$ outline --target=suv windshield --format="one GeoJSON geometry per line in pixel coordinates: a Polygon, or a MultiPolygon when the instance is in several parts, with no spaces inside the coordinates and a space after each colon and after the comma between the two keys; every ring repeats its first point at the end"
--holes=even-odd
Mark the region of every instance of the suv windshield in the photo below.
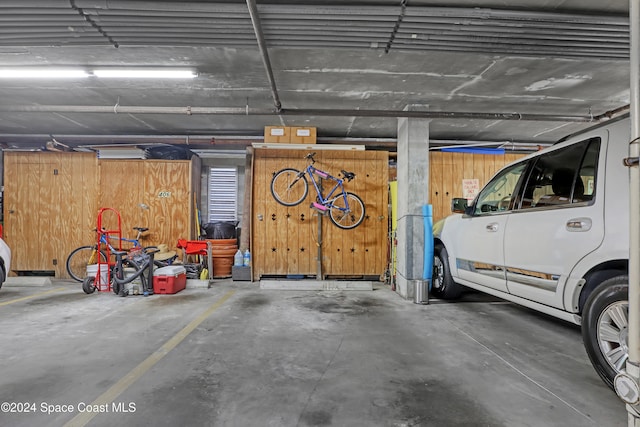
{"type": "Polygon", "coordinates": [[[520,177],[525,169],[526,163],[524,162],[512,166],[504,170],[489,183],[485,187],[478,196],[473,215],[483,215],[489,213],[507,210],[509,208],[512,198],[520,177]]]}

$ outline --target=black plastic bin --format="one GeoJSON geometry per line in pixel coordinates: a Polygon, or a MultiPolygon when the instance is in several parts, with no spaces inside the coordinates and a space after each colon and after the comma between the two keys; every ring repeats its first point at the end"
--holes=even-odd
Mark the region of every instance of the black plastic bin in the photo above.
{"type": "Polygon", "coordinates": [[[236,233],[237,222],[226,221],[218,222],[202,224],[202,229],[207,239],[230,239],[237,238],[237,231],[236,233]]]}

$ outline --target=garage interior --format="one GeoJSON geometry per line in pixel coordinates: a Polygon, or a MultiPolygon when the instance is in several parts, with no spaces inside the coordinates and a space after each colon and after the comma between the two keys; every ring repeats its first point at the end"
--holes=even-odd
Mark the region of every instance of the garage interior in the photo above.
{"type": "Polygon", "coordinates": [[[35,403],[34,411],[0,412],[1,425],[312,425],[439,425],[622,426],[627,421],[624,404],[597,378],[581,345],[580,328],[487,295],[470,293],[457,302],[433,300],[427,305],[413,304],[411,282],[421,274],[421,242],[408,242],[420,229],[410,219],[425,202],[433,205],[433,221],[449,215],[451,198],[463,196],[463,182],[478,189],[506,164],[551,145],[563,137],[629,113],[629,2],[563,1],[534,2],[386,0],[366,1],[45,1],[27,0],[0,3],[0,140],[3,176],[2,215],[3,237],[12,249],[12,273],[0,291],[2,377],[0,402],[35,403]],[[250,280],[235,280],[227,273],[173,295],[119,298],[109,291],[86,295],[65,271],[65,258],[73,248],[95,242],[96,213],[105,206],[117,209],[122,216],[122,235],[131,236],[135,226],[149,227],[147,244],[176,246],[179,239],[199,240],[201,225],[218,219],[214,179],[216,170],[232,171],[233,207],[229,221],[238,223],[237,247],[251,252],[250,280]],[[364,198],[367,210],[363,224],[352,230],[339,230],[304,204],[287,208],[275,203],[268,186],[275,172],[286,167],[305,168],[309,151],[318,152],[318,167],[333,174],[343,169],[357,174],[345,187],[364,198]],[[266,278],[292,286],[298,280],[372,282],[371,290],[278,291],[259,288],[266,278]],[[106,77],[104,73],[119,71],[185,71],[188,78],[106,77]],[[397,235],[391,238],[389,182],[398,181],[401,219],[397,235]],[[394,244],[402,260],[390,268],[394,244]],[[54,72],[78,72],[74,77],[54,77],[54,72]]]}

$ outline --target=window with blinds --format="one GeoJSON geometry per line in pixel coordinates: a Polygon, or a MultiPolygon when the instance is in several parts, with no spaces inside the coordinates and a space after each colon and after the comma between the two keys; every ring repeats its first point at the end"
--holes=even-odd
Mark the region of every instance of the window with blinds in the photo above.
{"type": "Polygon", "coordinates": [[[209,176],[208,222],[227,221],[237,221],[238,217],[237,212],[238,186],[238,173],[237,168],[225,168],[211,167],[209,176]]]}

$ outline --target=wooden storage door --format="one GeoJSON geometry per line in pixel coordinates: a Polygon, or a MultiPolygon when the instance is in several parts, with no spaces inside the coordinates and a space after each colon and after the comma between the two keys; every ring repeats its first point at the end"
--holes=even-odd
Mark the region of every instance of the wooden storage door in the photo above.
{"type": "MultiPolygon", "coordinates": [[[[146,160],[144,164],[144,199],[149,208],[146,213],[150,230],[150,240],[156,245],[164,243],[168,245],[171,249],[175,249],[178,239],[192,239],[195,219],[193,212],[195,203],[191,178],[191,161],[146,160]]],[[[195,196],[199,197],[199,193],[195,196]]]]}
{"type": "Polygon", "coordinates": [[[102,159],[100,163],[100,206],[114,208],[121,214],[122,236],[132,238],[137,234],[132,227],[149,227],[148,234],[141,240],[144,246],[164,243],[175,249],[178,238],[193,239],[194,203],[192,193],[195,187],[192,183],[192,162],[187,160],[110,160],[102,159]]]}
{"type": "MultiPolygon", "coordinates": [[[[274,200],[270,190],[270,183],[274,173],[285,167],[292,167],[302,171],[308,164],[304,157],[309,151],[292,149],[256,149],[254,153],[252,242],[254,280],[262,276],[317,275],[318,233],[317,213],[308,206],[317,197],[310,181],[310,192],[305,201],[294,207],[282,206],[274,200]]],[[[388,152],[318,150],[315,157],[317,167],[335,176],[343,169],[355,173],[357,178],[345,184],[346,190],[360,196],[365,203],[366,217],[361,225],[351,230],[338,229],[327,216],[322,218],[322,272],[325,277],[348,277],[379,276],[383,274],[386,264],[386,247],[388,224],[388,152]]],[[[330,189],[328,180],[325,184],[325,192],[330,189]]]]}
{"type": "Polygon", "coordinates": [[[256,149],[255,152],[253,179],[253,236],[251,244],[254,273],[258,278],[263,275],[315,274],[317,247],[313,238],[313,233],[317,233],[313,212],[309,207],[310,200],[297,206],[289,207],[278,204],[273,198],[270,188],[271,179],[276,172],[286,167],[302,168],[305,164],[299,151],[295,150],[266,150],[256,149]]]}
{"type": "Polygon", "coordinates": [[[97,159],[93,153],[36,153],[4,152],[4,220],[5,238],[12,251],[12,270],[16,272],[37,271],[53,271],[56,277],[67,278],[65,263],[67,255],[76,247],[82,244],[88,244],[95,238],[91,227],[95,222],[97,174],[97,159]]]}
{"type": "Polygon", "coordinates": [[[356,173],[356,178],[345,184],[345,189],[358,195],[365,204],[365,218],[362,224],[352,230],[343,230],[336,227],[328,217],[323,218],[323,267],[325,276],[346,277],[355,276],[380,277],[384,272],[387,254],[388,212],[388,153],[377,151],[328,151],[322,153],[328,167],[328,171],[334,175],[341,169],[356,173]]]}
{"type": "MultiPolygon", "coordinates": [[[[144,173],[143,162],[138,160],[122,160],[100,159],[99,164],[99,180],[100,208],[112,208],[120,213],[122,237],[133,238],[137,235],[132,227],[147,227],[151,229],[146,211],[140,206],[145,203],[144,190],[144,173]]],[[[118,228],[117,217],[113,212],[107,211],[102,215],[102,225],[109,230],[114,230],[118,228]]],[[[141,240],[143,245],[150,244],[148,236],[141,240]]],[[[117,247],[118,242],[112,239],[111,244],[117,247]]],[[[123,248],[129,247],[123,244],[123,248]]]]}

